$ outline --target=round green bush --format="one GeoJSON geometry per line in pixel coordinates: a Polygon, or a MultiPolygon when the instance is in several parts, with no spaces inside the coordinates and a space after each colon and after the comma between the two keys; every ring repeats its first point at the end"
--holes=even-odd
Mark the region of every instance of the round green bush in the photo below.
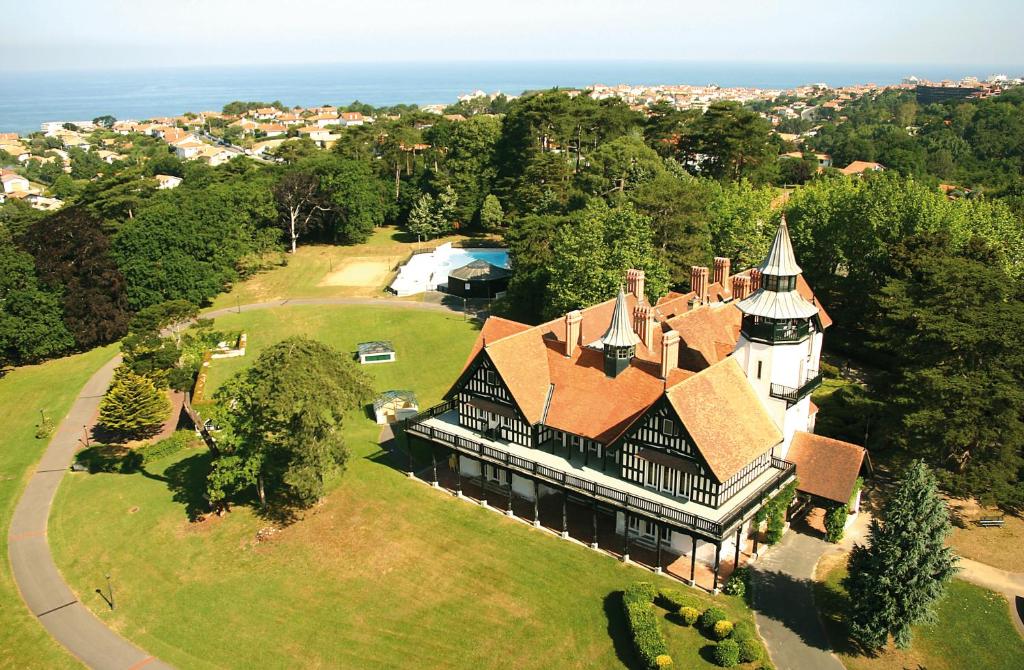
{"type": "Polygon", "coordinates": [[[728,639],[720,641],[716,644],[712,652],[712,656],[715,664],[721,667],[732,667],[739,663],[739,659],[740,655],[739,646],[734,640],[728,639]]]}
{"type": "Polygon", "coordinates": [[[739,656],[739,661],[746,663],[760,661],[763,654],[761,646],[755,639],[745,639],[738,642],[739,656]]]}
{"type": "Polygon", "coordinates": [[[722,591],[727,595],[743,597],[745,593],[746,586],[744,581],[742,578],[735,576],[731,576],[727,581],[722,591]]]}
{"type": "Polygon", "coordinates": [[[700,610],[689,606],[680,608],[679,615],[685,625],[692,626],[698,619],[700,615],[700,610]]]}
{"type": "Polygon", "coordinates": [[[715,607],[709,607],[699,616],[699,624],[702,629],[708,632],[712,631],[715,624],[720,621],[727,619],[727,615],[721,608],[715,607]]]}
{"type": "Polygon", "coordinates": [[[665,670],[669,669],[673,667],[673,662],[672,657],[666,654],[662,654],[657,657],[655,661],[655,666],[657,670],[665,670]]]}
{"type": "Polygon", "coordinates": [[[723,640],[728,637],[729,637],[733,630],[733,623],[727,620],[723,620],[715,623],[711,630],[714,639],[719,640],[723,640]]]}

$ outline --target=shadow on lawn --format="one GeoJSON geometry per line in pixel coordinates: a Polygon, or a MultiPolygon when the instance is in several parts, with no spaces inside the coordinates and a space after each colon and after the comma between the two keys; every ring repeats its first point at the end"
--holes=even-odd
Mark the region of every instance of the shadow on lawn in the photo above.
{"type": "Polygon", "coordinates": [[[616,591],[607,595],[602,603],[607,621],[607,631],[612,642],[617,657],[622,664],[631,670],[644,670],[645,666],[636,655],[633,646],[631,636],[625,616],[623,605],[623,591],[616,591]]]}
{"type": "Polygon", "coordinates": [[[205,495],[206,479],[212,465],[212,456],[207,450],[176,462],[167,467],[164,472],[163,476],[151,474],[142,469],[140,473],[147,477],[165,482],[172,493],[173,501],[183,505],[190,521],[195,521],[203,514],[209,511],[209,503],[205,495]]]}
{"type": "Polygon", "coordinates": [[[840,587],[828,583],[815,581],[812,585],[815,603],[827,637],[833,651],[837,653],[853,656],[875,657],[879,654],[872,650],[865,649],[850,637],[848,624],[843,614],[849,611],[850,605],[848,596],[840,587]]]}

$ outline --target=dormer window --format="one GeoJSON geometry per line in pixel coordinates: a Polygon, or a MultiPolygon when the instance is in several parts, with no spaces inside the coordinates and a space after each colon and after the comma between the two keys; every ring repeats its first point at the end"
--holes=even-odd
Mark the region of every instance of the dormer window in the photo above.
{"type": "Polygon", "coordinates": [[[496,384],[496,376],[494,370],[487,370],[485,375],[486,383],[490,385],[496,384]]]}
{"type": "Polygon", "coordinates": [[[665,436],[676,436],[676,427],[675,423],[672,419],[666,418],[662,420],[662,430],[665,436]]]}

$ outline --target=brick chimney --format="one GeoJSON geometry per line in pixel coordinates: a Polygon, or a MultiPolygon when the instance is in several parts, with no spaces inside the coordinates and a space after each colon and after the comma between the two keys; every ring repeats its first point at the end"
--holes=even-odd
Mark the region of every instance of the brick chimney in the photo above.
{"type": "Polygon", "coordinates": [[[631,293],[639,300],[644,299],[645,293],[645,271],[637,269],[629,269],[626,276],[627,292],[631,293]]]}
{"type": "Polygon", "coordinates": [[[633,318],[634,330],[648,349],[652,348],[654,330],[657,324],[651,307],[645,304],[638,304],[634,309],[633,318]]]}
{"type": "Polygon", "coordinates": [[[581,333],[582,314],[578,309],[565,314],[566,348],[566,357],[571,357],[579,344],[581,333]]]}
{"type": "Polygon", "coordinates": [[[761,278],[762,274],[759,269],[754,268],[749,271],[750,281],[750,285],[749,289],[751,293],[757,291],[761,286],[761,278]]]}
{"type": "Polygon", "coordinates": [[[706,303],[708,298],[708,278],[709,272],[707,267],[699,266],[691,266],[691,290],[696,293],[696,297],[701,304],[706,303]]]}
{"type": "Polygon", "coordinates": [[[736,275],[731,278],[731,290],[733,299],[737,301],[742,300],[750,294],[750,278],[743,275],[736,275]]]}
{"type": "Polygon", "coordinates": [[[680,337],[678,332],[674,330],[669,330],[663,334],[663,338],[661,350],[661,378],[667,380],[669,373],[678,367],[680,337]]]}
{"type": "Polygon", "coordinates": [[[728,257],[716,257],[714,260],[714,269],[713,282],[721,285],[725,289],[729,288],[728,280],[730,275],[731,261],[728,257]]]}

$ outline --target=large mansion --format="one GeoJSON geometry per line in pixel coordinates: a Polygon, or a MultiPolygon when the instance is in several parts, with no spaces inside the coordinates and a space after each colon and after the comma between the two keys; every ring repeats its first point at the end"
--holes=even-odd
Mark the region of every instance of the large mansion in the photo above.
{"type": "Polygon", "coordinates": [[[649,305],[643,271],[630,269],[616,298],[534,327],[493,316],[486,321],[463,370],[442,404],[408,422],[408,434],[429,442],[433,449],[456,454],[459,488],[464,477],[534,503],[555,494],[567,500],[593,508],[595,541],[598,515],[613,516],[627,557],[632,542],[659,549],[663,548],[692,562],[701,561],[715,569],[715,587],[722,556],[733,557],[755,528],[754,515],[781,487],[798,478],[798,490],[826,505],[848,502],[864,456],[861,447],[813,435],[816,409],[809,396],[821,382],[819,367],[823,333],[832,322],[801,275],[784,221],[762,265],[731,276],[729,259],[717,258],[713,269],[694,267],[689,294],[671,292],[649,305]]]}

